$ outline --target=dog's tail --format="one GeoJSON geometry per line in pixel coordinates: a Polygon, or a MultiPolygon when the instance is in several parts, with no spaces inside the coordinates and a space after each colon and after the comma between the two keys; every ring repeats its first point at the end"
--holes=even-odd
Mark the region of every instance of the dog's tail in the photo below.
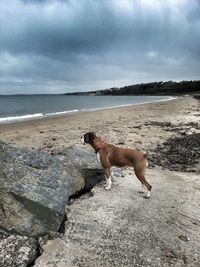
{"type": "Polygon", "coordinates": [[[148,156],[148,152],[145,152],[143,155],[146,160],[146,167],[148,167],[148,162],[147,158],[148,156]]]}

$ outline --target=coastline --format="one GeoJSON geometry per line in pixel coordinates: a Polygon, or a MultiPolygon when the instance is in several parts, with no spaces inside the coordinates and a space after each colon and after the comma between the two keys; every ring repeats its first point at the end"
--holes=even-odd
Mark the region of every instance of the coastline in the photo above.
{"type": "MultiPolygon", "coordinates": [[[[101,104],[105,102],[100,101],[100,105],[99,106],[99,101],[96,103],[97,107],[92,107],[89,100],[87,109],[80,106],[78,109],[78,103],[77,103],[70,109],[65,110],[66,106],[65,108],[63,105],[64,110],[58,111],[51,111],[53,112],[47,111],[47,112],[43,110],[39,109],[36,110],[35,113],[31,113],[27,110],[25,114],[16,115],[14,114],[7,115],[6,117],[0,117],[0,125],[6,124],[15,123],[40,119],[43,119],[51,117],[55,117],[59,116],[72,114],[76,113],[89,112],[97,111],[101,110],[125,107],[128,107],[140,104],[154,103],[159,102],[172,100],[176,98],[177,97],[171,96],[164,96],[164,100],[163,98],[162,100],[163,96],[154,96],[148,95],[150,96],[145,96],[149,100],[143,99],[131,99],[134,101],[131,103],[126,103],[127,99],[123,100],[124,103],[121,104],[112,102],[116,104],[109,105],[101,106],[101,104]]],[[[107,96],[105,100],[109,97],[117,97],[113,99],[115,100],[117,98],[122,96],[107,96]]],[[[86,101],[83,99],[79,99],[80,103],[86,101]]],[[[99,98],[104,97],[105,99],[105,96],[93,96],[99,98]]],[[[43,100],[48,102],[48,98],[43,100]]],[[[85,99],[85,97],[89,98],[87,96],[83,96],[85,99]]],[[[70,103],[64,103],[67,105],[70,103]]],[[[138,97],[140,96],[136,96],[134,97],[138,97]]],[[[92,100],[94,99],[89,99],[92,100]]],[[[20,107],[15,107],[18,108],[20,107]]]]}
{"type": "Polygon", "coordinates": [[[116,144],[121,143],[126,146],[148,151],[176,133],[163,131],[162,127],[157,127],[151,124],[152,121],[178,123],[190,121],[198,121],[198,116],[196,116],[199,106],[199,101],[190,96],[186,96],[167,101],[146,103],[117,108],[105,109],[93,111],[88,111],[64,115],[66,114],[53,117],[43,118],[9,124],[0,125],[0,140],[4,141],[16,146],[43,149],[50,151],[59,146],[68,146],[74,144],[79,144],[80,140],[80,136],[89,131],[96,132],[110,142],[116,144]]]}

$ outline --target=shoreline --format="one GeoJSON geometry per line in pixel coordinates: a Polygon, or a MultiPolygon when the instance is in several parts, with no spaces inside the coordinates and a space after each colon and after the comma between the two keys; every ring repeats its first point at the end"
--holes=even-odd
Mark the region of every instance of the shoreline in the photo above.
{"type": "Polygon", "coordinates": [[[146,151],[151,151],[168,139],[173,136],[179,135],[174,131],[168,131],[163,127],[159,126],[159,123],[170,123],[176,125],[192,122],[199,122],[199,101],[190,96],[175,99],[169,101],[134,105],[126,107],[98,110],[99,111],[77,113],[39,119],[8,124],[0,125],[0,140],[4,141],[15,146],[31,148],[44,149],[51,152],[58,147],[64,146],[66,147],[75,144],[80,144],[80,137],[85,133],[91,131],[95,132],[100,135],[109,142],[115,144],[146,151]]]}
{"type": "Polygon", "coordinates": [[[160,100],[156,100],[151,102],[147,102],[132,104],[123,105],[114,107],[99,108],[95,109],[81,111],[65,113],[57,115],[49,116],[45,116],[37,118],[30,119],[5,123],[0,123],[0,138],[1,136],[1,131],[5,131],[23,127],[31,127],[37,124],[37,122],[39,126],[45,125],[55,121],[56,122],[65,119],[73,120],[83,116],[90,116],[90,114],[95,114],[93,115],[100,113],[104,113],[110,112],[108,111],[114,112],[115,110],[119,112],[120,110],[125,111],[131,109],[135,107],[136,108],[140,106],[148,108],[149,105],[154,105],[175,101],[182,98],[189,97],[187,96],[183,96],[179,97],[173,97],[170,99],[160,100]]]}
{"type": "Polygon", "coordinates": [[[97,111],[114,109],[118,108],[129,107],[139,105],[154,103],[161,102],[170,101],[178,98],[179,97],[171,96],[165,96],[168,98],[164,99],[149,101],[147,101],[139,103],[128,104],[124,104],[116,106],[112,106],[96,108],[81,109],[77,109],[61,111],[49,113],[50,112],[45,113],[37,112],[39,113],[29,114],[24,114],[24,115],[4,117],[0,118],[0,126],[3,125],[12,124],[30,121],[43,119],[54,118],[61,116],[65,116],[72,114],[77,114],[87,112],[93,112],[97,111]]]}

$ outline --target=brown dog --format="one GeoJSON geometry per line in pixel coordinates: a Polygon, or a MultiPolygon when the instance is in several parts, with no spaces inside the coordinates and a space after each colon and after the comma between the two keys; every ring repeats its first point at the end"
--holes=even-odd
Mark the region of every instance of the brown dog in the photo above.
{"type": "MultiPolygon", "coordinates": [[[[145,185],[148,190],[145,198],[150,198],[150,194],[152,186],[147,182],[145,178],[146,168],[148,165],[147,158],[147,154],[141,152],[136,150],[125,148],[118,147],[111,144],[106,143],[101,137],[97,137],[95,133],[90,132],[85,134],[82,138],[82,143],[90,144],[94,149],[101,164],[105,171],[106,181],[107,181],[106,186],[106,190],[110,190],[110,188],[112,183],[111,178],[111,170],[110,170],[112,166],[120,167],[129,166],[134,167],[135,174],[142,184],[142,188],[145,185]]],[[[143,193],[142,189],[139,193],[143,193]]]]}

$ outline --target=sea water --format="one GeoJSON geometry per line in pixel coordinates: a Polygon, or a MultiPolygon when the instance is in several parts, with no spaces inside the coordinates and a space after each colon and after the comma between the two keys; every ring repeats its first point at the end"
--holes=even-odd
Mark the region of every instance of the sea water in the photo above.
{"type": "Polygon", "coordinates": [[[0,95],[0,124],[10,123],[14,122],[34,119],[46,117],[55,116],[79,112],[92,111],[117,107],[128,106],[145,103],[152,102],[164,101],[168,100],[173,99],[173,97],[167,96],[84,96],[76,95],[78,96],[60,95],[9,95],[5,96],[0,95]]]}

